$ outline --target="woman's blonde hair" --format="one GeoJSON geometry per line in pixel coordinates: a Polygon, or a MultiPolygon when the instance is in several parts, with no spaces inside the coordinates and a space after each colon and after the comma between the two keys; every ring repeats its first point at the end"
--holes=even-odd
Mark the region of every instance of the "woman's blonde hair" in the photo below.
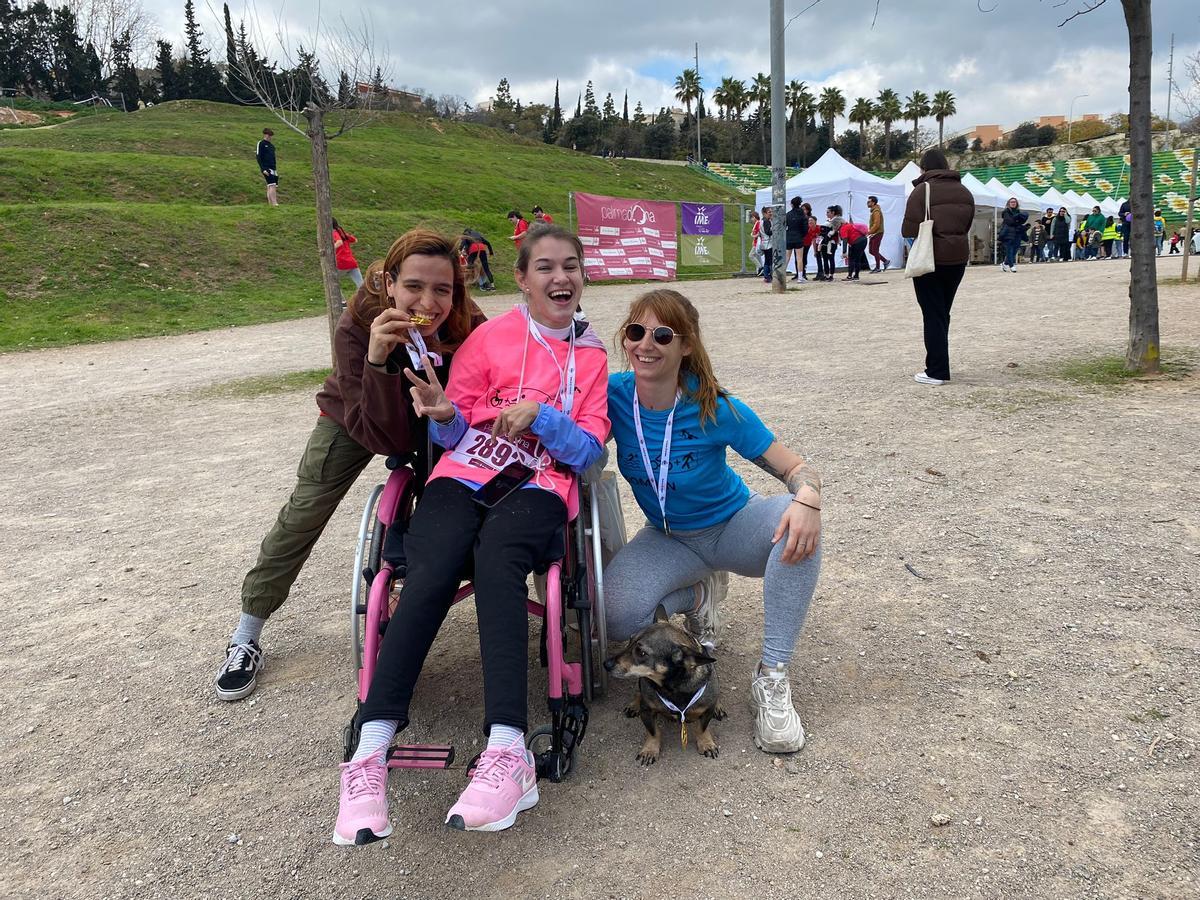
{"type": "Polygon", "coordinates": [[[671,289],[657,289],[645,293],[634,300],[625,319],[617,331],[616,342],[624,348],[624,334],[626,325],[636,322],[648,313],[652,314],[660,323],[669,327],[686,343],[690,353],[682,357],[679,375],[679,387],[687,397],[697,403],[700,409],[700,421],[702,426],[708,421],[716,422],[717,402],[720,397],[728,402],[728,394],[717,381],[713,372],[711,361],[702,341],[698,311],[692,303],[680,293],[671,289]],[[688,375],[694,376],[694,385],[688,375]]]}
{"type": "Polygon", "coordinates": [[[452,308],[436,339],[428,342],[430,347],[438,351],[454,351],[471,331],[472,318],[480,311],[468,294],[456,242],[450,238],[429,229],[417,228],[407,232],[395,240],[384,259],[371,262],[364,276],[364,282],[349,302],[348,311],[356,324],[368,330],[375,318],[385,309],[392,308],[394,304],[386,289],[386,274],[397,280],[403,261],[410,256],[419,255],[443,258],[449,262],[453,272],[452,308]]]}

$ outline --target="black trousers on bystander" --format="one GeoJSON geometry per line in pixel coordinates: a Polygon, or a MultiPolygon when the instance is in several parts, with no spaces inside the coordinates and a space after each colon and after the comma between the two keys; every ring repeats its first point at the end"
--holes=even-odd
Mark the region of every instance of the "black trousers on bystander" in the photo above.
{"type": "Polygon", "coordinates": [[[951,377],[948,348],[948,335],[952,307],[958,287],[965,273],[966,265],[945,265],[938,264],[933,272],[913,278],[914,291],[923,316],[923,329],[926,352],[925,372],[929,377],[948,381],[951,377]]]}

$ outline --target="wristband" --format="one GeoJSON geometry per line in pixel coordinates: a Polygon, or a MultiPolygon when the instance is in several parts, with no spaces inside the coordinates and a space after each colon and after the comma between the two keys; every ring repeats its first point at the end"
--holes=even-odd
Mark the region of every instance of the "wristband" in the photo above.
{"type": "Polygon", "coordinates": [[[792,498],[791,502],[796,503],[819,512],[821,511],[821,507],[812,505],[805,502],[797,498],[792,498]]]}

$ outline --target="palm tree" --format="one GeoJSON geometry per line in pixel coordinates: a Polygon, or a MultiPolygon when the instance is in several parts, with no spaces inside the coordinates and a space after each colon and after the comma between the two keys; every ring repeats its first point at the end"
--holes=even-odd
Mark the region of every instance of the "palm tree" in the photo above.
{"type": "Polygon", "coordinates": [[[741,80],[726,76],[712,95],[716,101],[719,91],[721,98],[718,102],[724,107],[726,120],[732,124],[734,143],[731,153],[731,163],[736,161],[736,157],[740,155],[741,118],[751,101],[751,95],[746,86],[741,80]]]}
{"type": "Polygon", "coordinates": [[[684,103],[689,117],[692,111],[692,102],[699,99],[701,92],[701,86],[698,74],[695,69],[685,69],[681,75],[677,76],[674,83],[676,99],[684,103]]]}
{"type": "Polygon", "coordinates": [[[731,107],[731,103],[734,79],[727,76],[721,80],[717,87],[712,90],[712,101],[717,106],[719,118],[725,119],[731,107]]]}
{"type": "Polygon", "coordinates": [[[904,112],[905,118],[912,120],[914,126],[912,136],[912,143],[914,152],[918,149],[918,130],[919,118],[930,115],[931,109],[928,95],[920,91],[914,91],[906,101],[904,112]]]}
{"type": "Polygon", "coordinates": [[[798,103],[798,108],[801,124],[801,167],[806,166],[807,158],[807,126],[814,116],[816,99],[808,90],[802,87],[798,103]]]}
{"type": "Polygon", "coordinates": [[[830,138],[829,143],[832,148],[835,137],[835,124],[836,118],[845,112],[845,97],[839,89],[832,87],[827,87],[822,90],[817,108],[828,125],[830,138]]]}
{"type": "Polygon", "coordinates": [[[873,119],[875,115],[875,106],[868,98],[858,97],[847,118],[850,122],[859,125],[860,143],[860,152],[859,157],[860,163],[864,156],[866,147],[865,136],[865,128],[873,119]]]}
{"type": "Polygon", "coordinates": [[[944,127],[945,119],[956,114],[956,107],[955,98],[952,92],[948,90],[942,90],[935,93],[929,110],[937,119],[939,127],[939,147],[943,146],[944,136],[944,127]]]}
{"type": "Polygon", "coordinates": [[[876,119],[883,124],[885,140],[885,157],[890,162],[890,135],[892,123],[901,119],[903,114],[899,96],[894,89],[882,89],[879,94],[876,101],[876,119]]]}
{"type": "Polygon", "coordinates": [[[750,96],[757,105],[760,133],[760,141],[764,165],[768,165],[767,151],[765,139],[765,111],[771,100],[771,85],[769,76],[760,72],[753,78],[750,88],[750,96]]]}
{"type": "Polygon", "coordinates": [[[799,108],[801,104],[800,95],[806,91],[805,83],[794,79],[785,86],[785,103],[789,111],[789,123],[794,132],[796,120],[799,116],[799,108]]]}

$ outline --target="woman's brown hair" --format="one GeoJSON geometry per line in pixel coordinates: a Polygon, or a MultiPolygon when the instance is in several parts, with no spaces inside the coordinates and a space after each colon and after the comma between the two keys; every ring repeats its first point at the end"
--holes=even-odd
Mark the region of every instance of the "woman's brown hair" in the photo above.
{"type": "Polygon", "coordinates": [[[679,337],[687,342],[690,353],[682,357],[679,375],[679,387],[685,395],[696,402],[700,409],[700,420],[702,427],[708,421],[716,422],[717,402],[720,397],[728,400],[728,394],[716,380],[711,361],[703,344],[700,329],[699,314],[694,305],[680,293],[671,289],[656,289],[643,294],[634,300],[625,319],[618,328],[616,342],[624,348],[624,334],[626,325],[636,322],[649,312],[661,323],[671,328],[679,337]],[[695,376],[695,385],[691,384],[688,374],[695,376]]]}
{"type": "Polygon", "coordinates": [[[576,234],[564,227],[553,223],[537,223],[526,232],[514,267],[523,274],[527,272],[532,256],[534,247],[541,241],[548,238],[554,238],[567,242],[573,246],[580,265],[584,266],[584,249],[582,243],[576,234]]]}
{"type": "Polygon", "coordinates": [[[392,308],[394,304],[386,289],[386,275],[390,275],[394,281],[398,279],[402,262],[410,256],[419,255],[443,258],[450,263],[453,275],[452,308],[436,339],[428,342],[430,347],[438,351],[454,351],[470,333],[473,316],[479,314],[478,308],[468,294],[456,242],[440,233],[428,229],[418,228],[407,232],[395,240],[384,259],[372,262],[365,273],[363,286],[358,288],[348,305],[348,311],[357,325],[368,330],[375,318],[385,309],[392,308]]]}

